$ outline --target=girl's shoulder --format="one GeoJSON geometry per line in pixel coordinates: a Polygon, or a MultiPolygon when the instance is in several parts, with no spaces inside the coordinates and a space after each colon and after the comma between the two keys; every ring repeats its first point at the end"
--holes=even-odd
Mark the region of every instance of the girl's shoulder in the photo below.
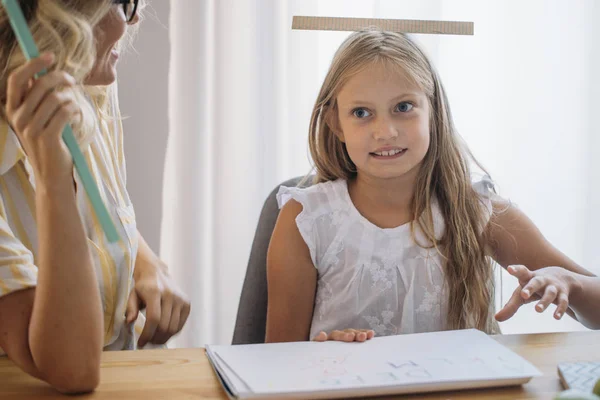
{"type": "Polygon", "coordinates": [[[332,212],[346,206],[345,197],[345,191],[347,191],[347,186],[346,181],[342,179],[337,179],[339,180],[323,182],[304,187],[291,187],[281,186],[277,194],[277,200],[279,208],[281,208],[292,199],[301,204],[303,208],[302,214],[309,215],[314,218],[324,214],[332,212]]]}

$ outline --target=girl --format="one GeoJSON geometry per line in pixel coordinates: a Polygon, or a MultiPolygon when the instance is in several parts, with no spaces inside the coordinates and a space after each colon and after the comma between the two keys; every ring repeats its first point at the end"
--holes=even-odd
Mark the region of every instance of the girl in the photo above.
{"type": "Polygon", "coordinates": [[[116,67],[122,38],[137,22],[138,0],[29,0],[19,1],[34,39],[44,55],[27,63],[10,26],[4,8],[0,7],[0,179],[0,355],[5,353],[24,371],[47,382],[64,393],[92,391],[98,384],[101,350],[136,349],[150,343],[163,344],[181,329],[189,313],[189,302],[173,283],[164,265],[147,245],[137,230],[134,210],[126,189],[123,137],[115,91],[116,67]],[[72,124],[87,162],[121,238],[118,243],[107,243],[74,170],[71,157],[61,139],[63,128],[68,122],[72,124]],[[35,74],[46,68],[51,72],[33,82],[35,74]],[[147,319],[137,313],[145,305],[147,319]]]}
{"type": "Polygon", "coordinates": [[[554,316],[559,320],[566,311],[589,327],[600,327],[600,283],[598,279],[554,248],[521,211],[494,194],[489,177],[472,183],[469,162],[476,162],[456,134],[444,89],[435,70],[421,50],[406,35],[370,30],[352,33],[336,53],[313,110],[310,127],[310,150],[316,166],[316,185],[305,189],[281,187],[277,198],[281,208],[267,256],[268,282],[267,342],[318,340],[364,341],[376,335],[388,335],[468,328],[476,328],[491,334],[500,332],[497,322],[510,318],[523,303],[539,299],[536,309],[542,313],[551,302],[557,304],[554,316]],[[506,306],[494,317],[492,259],[508,269],[521,283],[506,306]]]}

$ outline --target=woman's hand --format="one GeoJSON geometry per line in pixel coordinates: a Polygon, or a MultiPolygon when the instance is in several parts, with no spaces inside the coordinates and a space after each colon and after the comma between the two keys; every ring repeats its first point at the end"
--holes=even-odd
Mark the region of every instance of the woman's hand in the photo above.
{"type": "Polygon", "coordinates": [[[59,71],[54,71],[34,80],[36,74],[54,64],[54,56],[48,53],[29,61],[14,71],[8,78],[7,98],[6,111],[8,122],[16,133],[25,151],[34,171],[36,178],[36,184],[51,187],[59,183],[72,183],[72,159],[68,150],[62,140],[62,133],[65,126],[79,117],[81,112],[80,107],[75,103],[72,93],[67,88],[75,84],[74,78],[65,72],[59,71]]]}
{"type": "Polygon", "coordinates": [[[129,298],[126,316],[126,322],[131,323],[136,320],[140,309],[146,308],[146,322],[138,341],[138,346],[143,348],[147,343],[158,344],[164,344],[173,336],[181,331],[190,313],[190,302],[187,298],[179,289],[168,273],[165,267],[156,263],[140,262],[136,267],[135,285],[129,298]]]}
{"type": "Polygon", "coordinates": [[[330,340],[345,342],[363,342],[371,339],[375,336],[375,332],[373,330],[359,329],[346,329],[342,331],[335,330],[328,334],[322,330],[312,341],[323,342],[330,340]]]}

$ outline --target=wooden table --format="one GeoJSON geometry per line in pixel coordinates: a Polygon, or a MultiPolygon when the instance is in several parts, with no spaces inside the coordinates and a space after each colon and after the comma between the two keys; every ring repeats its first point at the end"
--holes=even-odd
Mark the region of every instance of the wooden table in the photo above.
{"type": "MultiPolygon", "coordinates": [[[[107,352],[103,354],[101,384],[95,393],[80,396],[84,399],[167,399],[172,400],[195,399],[223,399],[227,398],[210,366],[203,349],[152,350],[129,352],[107,352]]],[[[600,360],[600,332],[561,333],[495,336],[495,339],[515,351],[538,367],[545,376],[533,379],[526,385],[508,388],[437,393],[427,395],[396,397],[397,398],[440,399],[504,399],[508,400],[523,399],[550,399],[562,389],[559,382],[556,367],[558,362],[571,361],[600,360]]],[[[5,358],[0,358],[0,399],[63,399],[68,397],[60,395],[44,383],[27,376],[5,358]]]]}

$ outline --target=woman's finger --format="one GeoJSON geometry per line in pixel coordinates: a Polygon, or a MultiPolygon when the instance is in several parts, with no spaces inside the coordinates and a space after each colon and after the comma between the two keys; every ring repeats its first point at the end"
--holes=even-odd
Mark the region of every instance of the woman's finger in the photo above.
{"type": "Polygon", "coordinates": [[[58,108],[70,102],[74,103],[71,95],[64,92],[54,92],[47,95],[41,103],[31,119],[31,121],[26,130],[33,133],[40,133],[47,128],[53,116],[58,108]]]}
{"type": "Polygon", "coordinates": [[[61,105],[56,111],[49,121],[44,133],[56,135],[59,139],[65,126],[76,118],[80,112],[80,109],[78,105],[72,102],[68,102],[68,103],[61,105]]]}
{"type": "Polygon", "coordinates": [[[158,326],[161,320],[161,305],[160,296],[156,295],[147,297],[146,302],[146,321],[143,329],[138,340],[138,345],[140,348],[145,346],[154,336],[158,326]]]}
{"type": "Polygon", "coordinates": [[[173,299],[171,295],[167,294],[163,294],[161,298],[161,312],[160,321],[158,325],[155,333],[152,339],[151,338],[151,343],[156,344],[162,344],[166,343],[170,337],[168,333],[171,321],[173,309],[173,299]]]}
{"type": "Polygon", "coordinates": [[[48,113],[42,114],[47,117],[41,121],[37,121],[38,110],[44,105],[47,109],[49,102],[51,106],[65,101],[70,98],[58,91],[59,88],[71,86],[75,83],[74,79],[67,73],[60,71],[54,71],[35,81],[31,89],[30,89],[21,105],[15,113],[14,124],[21,129],[23,128],[23,120],[30,127],[37,122],[36,129],[40,130],[45,126],[48,119],[48,113]]]}
{"type": "Polygon", "coordinates": [[[49,67],[54,63],[54,54],[46,53],[39,57],[29,61],[12,72],[8,78],[7,85],[7,100],[6,109],[9,116],[13,114],[22,104],[29,89],[30,82],[35,76],[37,74],[49,67]]]}
{"type": "Polygon", "coordinates": [[[189,302],[185,301],[182,307],[179,324],[177,331],[177,332],[181,331],[187,320],[189,316],[191,310],[191,306],[189,302]]]}
{"type": "Polygon", "coordinates": [[[168,330],[168,336],[167,340],[179,332],[180,319],[183,306],[179,304],[176,304],[173,308],[172,314],[171,315],[171,319],[168,330]]]}

